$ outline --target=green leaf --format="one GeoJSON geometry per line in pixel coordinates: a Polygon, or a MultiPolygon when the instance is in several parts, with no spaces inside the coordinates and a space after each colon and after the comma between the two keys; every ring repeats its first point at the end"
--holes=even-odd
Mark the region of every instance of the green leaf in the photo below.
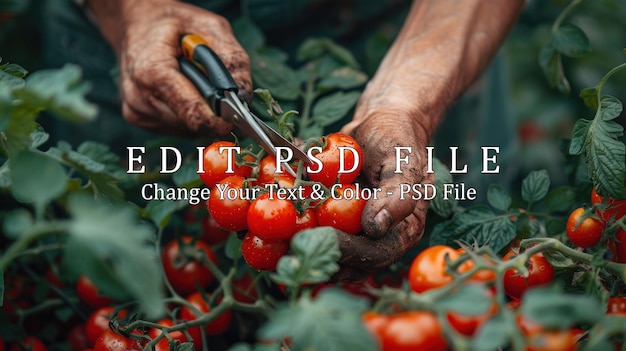
{"type": "Polygon", "coordinates": [[[202,181],[199,176],[197,172],[197,164],[193,162],[186,162],[181,166],[179,170],[172,175],[172,180],[176,186],[180,187],[184,187],[188,189],[196,187],[196,188],[202,186],[202,181]]]}
{"type": "Polygon", "coordinates": [[[31,142],[29,148],[30,149],[35,149],[37,148],[46,142],[49,138],[49,134],[45,132],[43,128],[39,125],[31,132],[30,137],[31,142]]]}
{"type": "Polygon", "coordinates": [[[252,52],[264,46],[265,42],[265,38],[262,32],[258,26],[248,17],[242,17],[235,20],[231,23],[234,34],[238,41],[244,49],[248,52],[252,52]]]}
{"type": "Polygon", "coordinates": [[[549,41],[544,44],[540,51],[539,58],[539,64],[551,87],[557,87],[559,91],[565,94],[569,93],[571,88],[569,82],[565,76],[563,69],[561,58],[561,54],[554,48],[552,43],[549,41]]]}
{"type": "Polygon", "coordinates": [[[304,294],[295,304],[283,304],[269,317],[268,321],[259,331],[260,339],[281,340],[286,337],[290,337],[292,350],[309,350],[342,351],[348,350],[371,351],[376,350],[376,343],[361,321],[361,315],[367,307],[366,301],[355,297],[339,289],[329,288],[321,291],[313,301],[308,294],[304,294]]]}
{"type": "Polygon", "coordinates": [[[573,155],[579,155],[583,153],[585,149],[585,141],[591,125],[591,121],[586,119],[580,118],[576,122],[573,128],[572,134],[572,138],[569,149],[569,153],[573,155]]]}
{"type": "Polygon", "coordinates": [[[1,166],[0,167],[0,188],[7,189],[10,187],[11,181],[11,174],[9,166],[9,162],[7,161],[1,166]]]}
{"type": "Polygon", "coordinates": [[[488,187],[487,197],[489,204],[493,207],[499,210],[506,211],[508,210],[511,204],[511,197],[502,186],[493,184],[488,187]]]}
{"type": "Polygon", "coordinates": [[[324,127],[319,124],[320,123],[314,122],[304,128],[300,128],[298,131],[298,137],[303,140],[306,140],[312,138],[317,138],[321,137],[324,133],[324,127]]]}
{"type": "Polygon", "coordinates": [[[229,351],[252,351],[252,349],[250,345],[246,343],[240,342],[231,346],[226,350],[229,351]]]}
{"type": "Polygon", "coordinates": [[[307,65],[303,66],[299,71],[303,75],[308,78],[310,74],[314,74],[318,77],[322,79],[331,75],[335,71],[347,66],[344,65],[336,59],[330,54],[325,54],[310,63],[314,66],[312,68],[307,65]]]}
{"type": "Polygon", "coordinates": [[[56,160],[38,152],[23,151],[10,158],[11,180],[11,191],[17,200],[26,203],[34,204],[36,208],[40,210],[44,208],[46,204],[53,200],[64,192],[68,178],[64,169],[56,160]]]}
{"type": "Polygon", "coordinates": [[[350,67],[346,66],[335,70],[328,76],[322,79],[317,85],[318,91],[326,91],[334,89],[351,89],[363,85],[368,79],[367,75],[350,67]]]}
{"type": "Polygon", "coordinates": [[[590,50],[589,40],[583,31],[578,27],[572,24],[566,24],[559,27],[553,34],[551,40],[553,46],[561,53],[567,56],[573,57],[577,57],[589,52],[590,50]]]}
{"type": "Polygon", "coordinates": [[[467,284],[461,286],[459,289],[454,291],[454,293],[444,295],[437,303],[440,308],[445,311],[452,311],[464,316],[476,316],[487,312],[492,304],[492,300],[488,297],[490,296],[485,286],[478,284],[467,284]]]}
{"type": "Polygon", "coordinates": [[[522,198],[529,203],[532,203],[540,200],[544,198],[549,191],[550,183],[550,179],[547,170],[541,170],[537,171],[532,171],[522,182],[522,198]]]}
{"type": "Polygon", "coordinates": [[[535,288],[527,291],[523,297],[520,312],[529,319],[547,328],[565,329],[577,324],[596,324],[604,315],[604,310],[598,301],[593,296],[567,294],[552,288],[535,288]]]}
{"type": "Polygon", "coordinates": [[[561,268],[565,268],[574,266],[574,261],[570,258],[557,251],[551,251],[550,250],[543,252],[544,256],[553,267],[561,268]]]}
{"type": "Polygon", "coordinates": [[[6,144],[9,156],[29,148],[32,142],[30,137],[32,132],[35,131],[38,125],[35,121],[39,111],[35,106],[27,106],[23,103],[21,104],[11,106],[9,112],[10,114],[9,119],[2,122],[5,126],[4,130],[4,134],[6,138],[6,144]]]}
{"type": "Polygon", "coordinates": [[[443,199],[444,189],[444,184],[452,183],[453,179],[446,165],[442,163],[439,159],[435,158],[433,160],[433,169],[436,175],[435,180],[435,185],[437,196],[431,201],[430,208],[439,215],[445,218],[450,217],[453,213],[458,202],[455,197],[447,200],[443,199]]]}
{"type": "Polygon", "coordinates": [[[21,77],[10,73],[5,71],[0,71],[0,85],[1,89],[5,89],[9,90],[4,92],[5,94],[14,89],[23,87],[25,84],[25,80],[21,77]]]}
{"type": "Polygon", "coordinates": [[[294,100],[298,98],[300,93],[299,84],[299,80],[294,70],[282,62],[271,56],[260,53],[250,53],[252,75],[257,86],[271,90],[273,96],[278,99],[290,100],[294,100]]]}
{"type": "Polygon", "coordinates": [[[137,300],[148,318],[158,318],[164,311],[161,274],[159,269],[160,263],[154,247],[147,243],[154,239],[154,232],[148,224],[140,222],[136,210],[132,207],[118,203],[114,205],[89,197],[84,194],[74,194],[69,198],[68,207],[72,219],[70,223],[68,240],[64,252],[64,268],[73,275],[86,274],[104,294],[120,300],[133,299],[137,300]]]}
{"type": "Polygon", "coordinates": [[[238,238],[236,234],[231,234],[228,238],[225,245],[225,253],[226,257],[234,261],[238,260],[242,256],[241,245],[242,241],[238,238]]]}
{"type": "Polygon", "coordinates": [[[623,110],[623,106],[620,100],[615,97],[608,95],[603,95],[600,99],[600,107],[598,111],[598,117],[605,121],[612,120],[620,116],[623,110]]]}
{"type": "Polygon", "coordinates": [[[317,228],[305,230],[295,235],[290,243],[291,255],[284,256],[279,260],[276,271],[271,277],[274,281],[284,284],[289,287],[296,287],[308,283],[318,283],[327,281],[339,268],[337,262],[341,256],[337,237],[334,229],[327,227],[319,227],[317,228]]]}
{"type": "MultiPolygon", "coordinates": [[[[5,63],[0,65],[0,72],[19,78],[24,78],[28,73],[28,71],[20,65],[12,63],[5,63]]],[[[0,60],[1,62],[1,57],[0,60]]]]}
{"type": "MultiPolygon", "coordinates": [[[[159,200],[155,199],[148,202],[144,211],[143,215],[153,221],[157,227],[162,229],[166,227],[171,219],[171,217],[175,212],[188,206],[188,202],[185,200],[159,200]]],[[[173,190],[173,188],[169,188],[161,184],[156,184],[155,188],[157,187],[167,194],[169,190],[173,190]]]]}
{"type": "Polygon", "coordinates": [[[338,121],[346,115],[354,106],[359,98],[361,93],[356,91],[346,93],[341,91],[340,91],[333,94],[320,98],[315,104],[312,111],[313,119],[322,126],[327,126],[338,121]]]}
{"type": "Polygon", "coordinates": [[[350,51],[334,42],[333,40],[326,38],[309,38],[303,42],[297,51],[297,59],[300,61],[311,61],[318,58],[327,53],[333,57],[338,61],[355,69],[359,69],[359,65],[355,58],[350,51]]]}
{"type": "Polygon", "coordinates": [[[435,226],[431,235],[430,245],[444,244],[447,245],[456,245],[455,241],[460,240],[469,243],[475,242],[480,246],[487,245],[497,252],[504,248],[516,236],[516,227],[507,214],[501,215],[496,215],[489,207],[480,205],[468,208],[467,210],[455,214],[452,219],[439,223],[435,226]]]}
{"type": "Polygon", "coordinates": [[[583,89],[579,95],[582,99],[584,101],[585,105],[595,110],[598,108],[598,89],[595,87],[591,88],[587,88],[583,89]]]}
{"type": "Polygon", "coordinates": [[[563,186],[554,189],[548,193],[544,199],[544,203],[549,211],[567,211],[574,203],[576,194],[572,188],[568,186],[563,186]]]}
{"type": "MultiPolygon", "coordinates": [[[[513,326],[506,322],[511,319],[505,319],[503,313],[499,313],[488,320],[482,327],[478,329],[477,335],[471,340],[471,350],[482,351],[488,351],[497,350],[507,344],[513,329],[513,326]]],[[[504,313],[510,313],[509,311],[504,313]]]]}
{"type": "Polygon", "coordinates": [[[26,85],[21,89],[14,91],[15,96],[23,103],[30,105],[38,105],[54,114],[58,117],[73,121],[88,121],[95,118],[97,111],[96,106],[88,102],[84,97],[90,89],[90,84],[86,82],[82,82],[82,74],[79,66],[72,64],[67,64],[60,69],[53,69],[37,71],[29,75],[26,79],[26,85]]]}
{"type": "Polygon", "coordinates": [[[2,227],[5,237],[9,239],[14,240],[33,226],[34,220],[32,214],[27,210],[23,208],[18,208],[11,211],[5,214],[2,223],[2,227]]]}
{"type": "Polygon", "coordinates": [[[324,43],[322,39],[314,38],[307,38],[297,49],[296,57],[298,61],[311,61],[323,55],[326,51],[324,43]]]}

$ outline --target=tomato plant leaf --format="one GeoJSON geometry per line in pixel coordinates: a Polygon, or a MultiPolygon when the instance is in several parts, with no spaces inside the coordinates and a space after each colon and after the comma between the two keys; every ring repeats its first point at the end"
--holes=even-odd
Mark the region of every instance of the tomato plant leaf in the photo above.
{"type": "Polygon", "coordinates": [[[160,262],[155,253],[155,248],[147,243],[154,239],[154,232],[150,225],[140,222],[136,210],[130,206],[126,206],[121,203],[112,204],[92,198],[83,193],[71,195],[68,201],[68,208],[72,219],[69,226],[69,234],[63,257],[64,270],[75,275],[86,274],[105,295],[118,299],[132,298],[137,300],[148,318],[155,318],[162,315],[164,308],[161,277],[159,267],[160,262]]]}
{"type": "Polygon", "coordinates": [[[192,351],[194,350],[194,346],[192,342],[185,342],[175,346],[175,350],[173,351],[192,351]]]}
{"type": "Polygon", "coordinates": [[[574,203],[576,195],[574,190],[568,186],[563,186],[554,189],[549,192],[544,199],[544,203],[546,207],[549,211],[567,211],[574,203]]]}
{"type": "Polygon", "coordinates": [[[330,288],[322,290],[314,300],[307,293],[300,297],[295,304],[281,304],[270,317],[267,323],[260,328],[259,335],[260,339],[281,340],[287,336],[291,341],[291,348],[295,350],[310,350],[341,351],[350,350],[371,351],[376,350],[376,344],[361,321],[361,314],[367,307],[367,303],[364,299],[356,298],[340,289],[330,288]]]}
{"type": "Polygon", "coordinates": [[[511,197],[502,186],[495,184],[491,184],[488,189],[487,195],[487,199],[490,205],[495,208],[499,210],[506,211],[508,210],[511,204],[511,197]]]}
{"type": "Polygon", "coordinates": [[[34,220],[32,214],[27,210],[23,208],[18,208],[8,212],[3,216],[2,221],[2,226],[3,232],[6,238],[13,240],[28,230],[33,226],[34,220]]]}
{"type": "Polygon", "coordinates": [[[474,316],[486,313],[489,309],[492,303],[491,299],[488,298],[489,294],[487,291],[485,286],[478,284],[467,284],[462,286],[451,294],[447,294],[439,300],[437,302],[437,307],[442,309],[440,311],[452,311],[465,316],[474,316]]]}
{"type": "MultiPolygon", "coordinates": [[[[598,110],[598,115],[602,120],[607,121],[612,120],[616,118],[620,115],[623,110],[623,106],[620,100],[615,97],[608,95],[603,95],[600,99],[600,107],[598,110]]],[[[618,131],[616,136],[621,136],[618,131]]]]}
{"type": "Polygon", "coordinates": [[[513,327],[507,320],[511,320],[513,318],[504,318],[503,313],[510,313],[512,312],[505,311],[497,314],[488,320],[482,327],[478,329],[477,335],[471,340],[471,350],[486,351],[496,350],[507,344],[509,338],[513,327]]]}
{"type": "Polygon", "coordinates": [[[590,50],[589,40],[583,31],[577,26],[568,23],[560,26],[558,28],[552,35],[551,40],[553,47],[561,53],[567,56],[573,57],[577,57],[589,52],[590,50]]]}
{"type": "Polygon", "coordinates": [[[299,80],[294,70],[274,57],[259,52],[250,54],[252,75],[254,80],[259,87],[271,89],[272,95],[279,99],[290,100],[294,100],[298,98],[300,93],[299,84],[299,80]]]}
{"type": "Polygon", "coordinates": [[[547,170],[539,170],[530,172],[522,182],[522,198],[526,201],[531,204],[544,198],[549,191],[550,183],[550,179],[547,170]]]}
{"type": "Polygon", "coordinates": [[[11,181],[11,174],[8,161],[7,161],[1,166],[0,167],[0,188],[6,189],[10,187],[11,181]]]}
{"type": "Polygon", "coordinates": [[[318,138],[323,135],[324,129],[325,128],[318,123],[314,121],[310,124],[304,128],[300,128],[298,131],[298,137],[304,140],[312,138],[318,138]]]}
{"type": "Polygon", "coordinates": [[[591,125],[591,121],[586,119],[581,118],[576,121],[572,133],[572,137],[569,149],[569,153],[573,155],[579,155],[583,153],[585,148],[585,141],[591,125]]]}
{"type": "Polygon", "coordinates": [[[554,47],[552,41],[547,41],[542,47],[539,54],[539,64],[551,87],[557,87],[559,91],[565,94],[569,93],[571,88],[569,82],[564,73],[562,64],[561,55],[554,47]]]}
{"type": "Polygon", "coordinates": [[[320,57],[325,54],[329,54],[338,61],[343,64],[358,70],[359,66],[357,61],[350,51],[328,38],[308,38],[298,48],[296,56],[299,61],[312,61],[320,57]]]}
{"type": "Polygon", "coordinates": [[[547,288],[538,288],[529,290],[523,295],[520,311],[524,316],[548,329],[553,328],[564,329],[580,323],[597,323],[605,315],[601,305],[593,296],[583,295],[566,294],[552,287],[547,288]]]}
{"type": "Polygon", "coordinates": [[[349,89],[358,87],[364,84],[368,79],[367,75],[350,67],[347,66],[333,70],[330,75],[322,79],[317,85],[318,91],[326,91],[334,89],[349,89]]]}
{"type": "Polygon", "coordinates": [[[504,248],[516,235],[516,227],[507,214],[501,215],[496,215],[488,206],[478,205],[469,208],[462,212],[457,213],[449,220],[439,223],[434,228],[430,240],[430,246],[439,244],[452,245],[456,245],[455,241],[460,240],[469,243],[476,242],[478,246],[483,246],[487,245],[497,252],[504,248]]]}
{"type": "Polygon", "coordinates": [[[451,216],[457,204],[456,198],[451,198],[447,200],[443,199],[444,189],[444,184],[452,183],[453,179],[446,165],[436,158],[433,158],[433,169],[436,175],[435,180],[435,185],[437,196],[432,201],[429,208],[442,217],[447,218],[451,216]]]}
{"type": "MultiPolygon", "coordinates": [[[[142,214],[145,217],[149,218],[158,227],[162,229],[166,227],[169,223],[173,214],[177,211],[182,209],[188,206],[188,202],[185,200],[155,200],[148,201],[148,202],[142,214]]],[[[157,184],[158,188],[162,190],[166,195],[168,191],[168,187],[162,184],[157,184]]]]}
{"type": "Polygon", "coordinates": [[[320,98],[315,104],[312,113],[314,120],[323,127],[328,126],[338,121],[346,115],[354,106],[362,93],[357,91],[347,92],[339,91],[333,94],[320,98]]]}
{"type": "Polygon", "coordinates": [[[585,104],[587,106],[595,110],[598,108],[598,89],[595,87],[591,88],[584,88],[579,95],[585,104]]]}
{"type": "Polygon", "coordinates": [[[23,151],[13,156],[10,160],[11,192],[18,201],[26,203],[34,204],[37,209],[42,210],[52,200],[61,195],[64,191],[68,180],[68,176],[64,168],[54,159],[38,152],[27,151],[23,151]]]}
{"type": "Polygon", "coordinates": [[[238,238],[236,234],[231,234],[228,238],[225,245],[225,249],[224,249],[226,257],[234,261],[239,259],[242,255],[241,246],[242,241],[238,238]]]}
{"type": "Polygon", "coordinates": [[[339,248],[339,244],[334,229],[327,227],[319,227],[312,229],[304,230],[294,236],[290,244],[292,254],[281,257],[277,266],[276,273],[271,275],[272,279],[277,282],[293,288],[300,286],[306,283],[318,283],[326,281],[339,269],[337,262],[341,255],[339,248]]]}
{"type": "Polygon", "coordinates": [[[550,250],[543,252],[544,256],[553,267],[562,268],[570,267],[574,266],[574,261],[570,258],[557,251],[551,251],[550,250]]]}
{"type": "MultiPolygon", "coordinates": [[[[3,64],[0,64],[0,72],[7,74],[14,77],[20,78],[24,78],[28,73],[26,69],[19,65],[14,63],[9,63],[7,62],[3,64]]],[[[0,56],[0,61],[1,63],[2,59],[0,56]]]]}
{"type": "Polygon", "coordinates": [[[199,177],[197,171],[197,165],[193,162],[187,162],[183,163],[179,170],[176,171],[172,176],[172,180],[177,187],[183,187],[188,189],[201,187],[202,181],[199,177]]]}

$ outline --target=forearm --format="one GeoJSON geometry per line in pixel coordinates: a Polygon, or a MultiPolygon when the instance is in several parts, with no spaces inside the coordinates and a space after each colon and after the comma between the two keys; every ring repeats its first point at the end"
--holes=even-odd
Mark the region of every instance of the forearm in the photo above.
{"type": "Polygon", "coordinates": [[[495,54],[515,21],[523,4],[523,0],[415,0],[411,8],[401,32],[382,62],[378,70],[366,89],[359,104],[355,118],[366,118],[370,115],[379,114],[381,109],[405,114],[410,111],[411,118],[419,119],[419,124],[429,136],[433,133],[444,111],[455,98],[475,80],[488,64],[495,54]]]}

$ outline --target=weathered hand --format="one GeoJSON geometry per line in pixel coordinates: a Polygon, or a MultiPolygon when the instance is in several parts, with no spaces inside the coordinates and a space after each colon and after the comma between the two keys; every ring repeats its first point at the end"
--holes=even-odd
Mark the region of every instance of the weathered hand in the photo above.
{"type": "Polygon", "coordinates": [[[91,0],[90,4],[103,33],[119,55],[120,65],[120,88],[123,101],[122,110],[124,117],[131,123],[150,130],[167,134],[182,135],[198,134],[209,135],[225,135],[231,131],[232,125],[224,120],[215,116],[196,89],[179,71],[177,59],[180,55],[179,38],[183,33],[195,33],[202,37],[224,62],[239,87],[244,98],[251,96],[251,82],[249,58],[235,38],[229,23],[223,17],[191,5],[171,0],[142,0],[110,1],[118,4],[102,4],[102,1],[91,0]],[[117,22],[112,19],[122,17],[117,22]]]}
{"type": "Polygon", "coordinates": [[[360,181],[367,186],[382,189],[377,200],[372,199],[368,201],[362,216],[363,233],[356,236],[338,233],[342,255],[340,262],[343,269],[333,278],[337,280],[353,281],[362,279],[370,272],[382,269],[392,264],[419,241],[423,233],[428,202],[423,200],[413,201],[410,196],[400,197],[400,185],[405,184],[431,183],[435,180],[432,174],[426,174],[427,161],[425,148],[428,140],[425,131],[415,122],[417,119],[405,113],[401,114],[372,114],[360,122],[347,125],[343,131],[354,136],[363,149],[364,157],[360,181]],[[408,164],[401,163],[401,173],[396,171],[396,156],[395,147],[402,147],[399,158],[408,157],[408,164]],[[411,154],[406,153],[405,147],[411,148],[411,154]]]}

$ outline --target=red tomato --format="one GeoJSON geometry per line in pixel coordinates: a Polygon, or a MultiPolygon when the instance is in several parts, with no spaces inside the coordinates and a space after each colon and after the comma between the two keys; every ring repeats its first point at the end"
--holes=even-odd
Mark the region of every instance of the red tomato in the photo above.
{"type": "Polygon", "coordinates": [[[269,193],[262,194],[253,201],[247,213],[247,221],[249,230],[253,232],[261,239],[270,241],[289,240],[296,233],[296,219],[297,213],[293,204],[288,200],[276,198],[271,198],[269,193]]]}
{"type": "Polygon", "coordinates": [[[244,303],[254,303],[258,297],[258,291],[255,283],[253,279],[250,274],[246,272],[241,277],[232,279],[232,287],[233,297],[236,301],[244,303]]]}
{"type": "MultiPolygon", "coordinates": [[[[232,168],[232,173],[227,173],[228,165],[228,153],[225,149],[220,154],[220,148],[225,147],[232,147],[236,145],[228,141],[218,141],[213,143],[204,149],[203,158],[203,167],[204,173],[199,173],[200,177],[207,187],[212,188],[223,179],[229,176],[236,175],[245,178],[250,177],[252,169],[251,167],[243,165],[239,166],[235,163],[237,157],[235,152],[233,152],[233,157],[230,165],[232,168]]],[[[253,157],[247,157],[247,161],[253,161],[253,157]]]]}
{"type": "Polygon", "coordinates": [[[607,308],[607,313],[609,314],[613,314],[626,313],[626,296],[611,296],[613,297],[609,297],[607,308]]]}
{"type": "Polygon", "coordinates": [[[609,240],[609,247],[614,254],[613,261],[620,263],[626,263],[626,231],[621,230],[615,234],[615,240],[609,240]]]}
{"type": "MultiPolygon", "coordinates": [[[[189,293],[196,290],[197,286],[206,287],[213,281],[213,274],[202,262],[195,260],[190,257],[185,257],[179,244],[178,240],[174,239],[164,246],[162,254],[162,262],[165,274],[168,280],[176,291],[183,294],[189,293]]],[[[202,242],[197,240],[193,246],[194,252],[202,251],[207,258],[214,263],[217,263],[217,258],[211,247],[202,242]]],[[[188,244],[192,242],[193,238],[188,236],[181,237],[183,243],[188,244]]]]}
{"type": "MultiPolygon", "coordinates": [[[[270,184],[275,183],[278,179],[276,178],[283,177],[286,179],[294,179],[284,168],[281,169],[281,173],[276,173],[277,169],[276,164],[276,157],[273,155],[266,155],[259,163],[259,173],[257,179],[261,186],[265,184],[270,184]]],[[[289,166],[296,172],[298,167],[291,165],[289,166]]]]}
{"type": "MultiPolygon", "coordinates": [[[[321,139],[324,145],[321,152],[317,153],[313,152],[312,156],[322,162],[322,169],[316,173],[308,173],[310,180],[319,182],[328,187],[330,187],[338,181],[340,184],[349,184],[353,182],[359,174],[363,160],[363,152],[357,141],[348,135],[341,133],[332,133],[321,139]],[[340,169],[340,160],[343,152],[343,169],[344,173],[339,173],[340,169]],[[339,147],[346,148],[352,148],[340,150],[339,147]]],[[[314,172],[318,170],[315,166],[310,166],[314,172]]]]}
{"type": "MultiPolygon", "coordinates": [[[[485,269],[481,269],[475,273],[472,277],[470,277],[469,281],[474,282],[480,282],[487,283],[494,282],[497,276],[497,275],[493,270],[485,269]]],[[[468,259],[462,266],[462,271],[467,271],[474,268],[474,262],[468,259]]],[[[456,250],[459,254],[459,256],[465,253],[465,251],[462,247],[456,250]]]]}
{"type": "Polygon", "coordinates": [[[594,246],[600,241],[605,225],[604,223],[592,217],[583,218],[585,210],[582,206],[572,211],[567,221],[566,228],[567,235],[570,241],[575,245],[582,248],[588,248],[594,246]]]}
{"type": "Polygon", "coordinates": [[[71,351],[81,351],[88,348],[93,344],[89,342],[86,331],[86,324],[78,324],[73,327],[68,333],[66,337],[66,341],[71,347],[71,351]]]}
{"type": "Polygon", "coordinates": [[[81,275],[78,279],[76,285],[76,290],[77,294],[82,301],[89,306],[93,308],[97,308],[101,307],[106,306],[112,303],[112,299],[108,297],[100,295],[98,289],[94,283],[85,275],[81,275]]]}
{"type": "MultiPolygon", "coordinates": [[[[230,325],[232,318],[232,312],[229,310],[226,311],[210,322],[206,325],[205,329],[206,335],[218,335],[224,333],[230,325]]],[[[210,307],[200,293],[194,293],[189,295],[186,300],[200,312],[204,314],[210,312],[210,307]]],[[[200,327],[193,327],[188,329],[188,331],[193,340],[194,345],[196,349],[201,349],[202,345],[201,346],[202,340],[200,327]]],[[[180,321],[191,321],[196,319],[196,315],[192,310],[185,306],[182,306],[180,313],[180,321]]]]}
{"type": "MultiPolygon", "coordinates": [[[[506,271],[504,277],[504,288],[507,295],[512,298],[516,299],[520,299],[526,290],[529,288],[548,284],[552,282],[554,278],[554,269],[541,253],[538,253],[530,257],[528,263],[529,276],[526,278],[518,274],[516,270],[512,269],[506,271]]],[[[517,255],[514,251],[510,250],[504,257],[504,260],[508,260],[517,255]]]]}
{"type": "MultiPolygon", "coordinates": [[[[460,257],[460,253],[451,247],[443,245],[435,245],[427,248],[417,255],[410,266],[408,280],[413,291],[420,293],[432,289],[438,288],[446,285],[452,281],[453,277],[446,273],[446,255],[451,263],[460,257]]],[[[472,268],[473,263],[469,261],[465,261],[459,268],[458,272],[464,272],[472,268]]]]}
{"type": "MultiPolygon", "coordinates": [[[[86,323],[86,333],[88,341],[91,345],[95,344],[95,343],[98,338],[104,331],[109,329],[109,323],[113,316],[115,311],[114,307],[102,307],[91,314],[86,323]]],[[[118,313],[118,318],[123,318],[127,315],[127,311],[123,310],[118,313]]]]}
{"type": "Polygon", "coordinates": [[[247,229],[246,217],[250,206],[250,202],[244,193],[246,188],[244,186],[245,179],[240,176],[230,176],[221,180],[216,187],[212,189],[207,205],[209,211],[219,226],[230,231],[239,231],[247,229]],[[217,187],[224,187],[225,191],[222,195],[217,187]]]}
{"type": "Polygon", "coordinates": [[[5,343],[3,339],[1,337],[0,340],[0,351],[5,351],[6,349],[5,343]]]}
{"type": "Polygon", "coordinates": [[[213,245],[221,243],[226,241],[230,235],[230,231],[224,229],[220,227],[210,213],[208,213],[202,218],[201,223],[202,235],[199,240],[201,240],[209,245],[213,245]]]}
{"type": "Polygon", "coordinates": [[[315,212],[312,207],[305,210],[301,214],[297,214],[296,219],[296,233],[306,229],[311,229],[317,227],[318,225],[315,212]]]}
{"type": "Polygon", "coordinates": [[[580,332],[575,329],[565,329],[567,330],[544,331],[528,334],[528,343],[524,351],[574,351],[578,350],[578,345],[577,343],[580,337],[580,332]]]}
{"type": "Polygon", "coordinates": [[[364,322],[366,327],[378,340],[381,346],[381,351],[412,351],[416,350],[443,351],[447,350],[447,342],[444,336],[443,330],[436,317],[433,313],[422,311],[410,311],[397,314],[380,317],[371,312],[364,315],[364,322]]]}
{"type": "Polygon", "coordinates": [[[325,201],[315,209],[317,222],[319,226],[329,226],[342,231],[348,234],[355,235],[359,233],[362,229],[361,220],[362,214],[367,201],[356,197],[356,186],[351,184],[336,187],[337,192],[334,197],[332,196],[325,201]],[[355,195],[355,197],[349,198],[350,194],[355,195]]]}
{"type": "Polygon", "coordinates": [[[493,301],[489,310],[481,314],[475,315],[464,315],[454,312],[448,312],[446,316],[451,326],[459,333],[468,336],[473,336],[481,326],[485,324],[488,320],[498,312],[498,305],[493,299],[493,293],[490,289],[485,289],[485,298],[493,301]]]}
{"type": "Polygon", "coordinates": [[[41,340],[37,338],[32,336],[28,336],[20,341],[20,342],[11,346],[9,350],[12,351],[30,350],[31,351],[47,351],[47,347],[45,345],[41,340]]]}
{"type": "MultiPolygon", "coordinates": [[[[186,342],[187,340],[183,332],[181,331],[176,331],[168,333],[170,337],[180,343],[186,342]]],[[[148,334],[152,340],[157,337],[162,333],[161,329],[155,328],[151,328],[148,330],[148,334]]],[[[166,318],[160,320],[155,323],[165,327],[170,327],[174,325],[174,323],[170,318],[166,318]]],[[[157,343],[161,345],[161,342],[157,343]]],[[[170,345],[166,342],[165,344],[170,345]]]]}
{"type": "Polygon", "coordinates": [[[272,271],[276,269],[276,266],[280,258],[287,253],[289,246],[288,242],[284,241],[267,241],[260,238],[250,231],[245,236],[243,240],[241,249],[244,260],[253,268],[259,270],[268,270],[272,271]]]}
{"type": "Polygon", "coordinates": [[[140,346],[138,345],[138,341],[121,335],[112,330],[107,328],[103,333],[99,336],[94,345],[94,351],[130,351],[141,350],[140,346]]]}
{"type": "Polygon", "coordinates": [[[626,200],[617,200],[609,198],[605,199],[597,193],[595,188],[593,188],[591,194],[591,205],[601,204],[604,200],[607,206],[606,210],[598,211],[599,216],[605,221],[612,219],[617,220],[626,215],[626,200]]]}

